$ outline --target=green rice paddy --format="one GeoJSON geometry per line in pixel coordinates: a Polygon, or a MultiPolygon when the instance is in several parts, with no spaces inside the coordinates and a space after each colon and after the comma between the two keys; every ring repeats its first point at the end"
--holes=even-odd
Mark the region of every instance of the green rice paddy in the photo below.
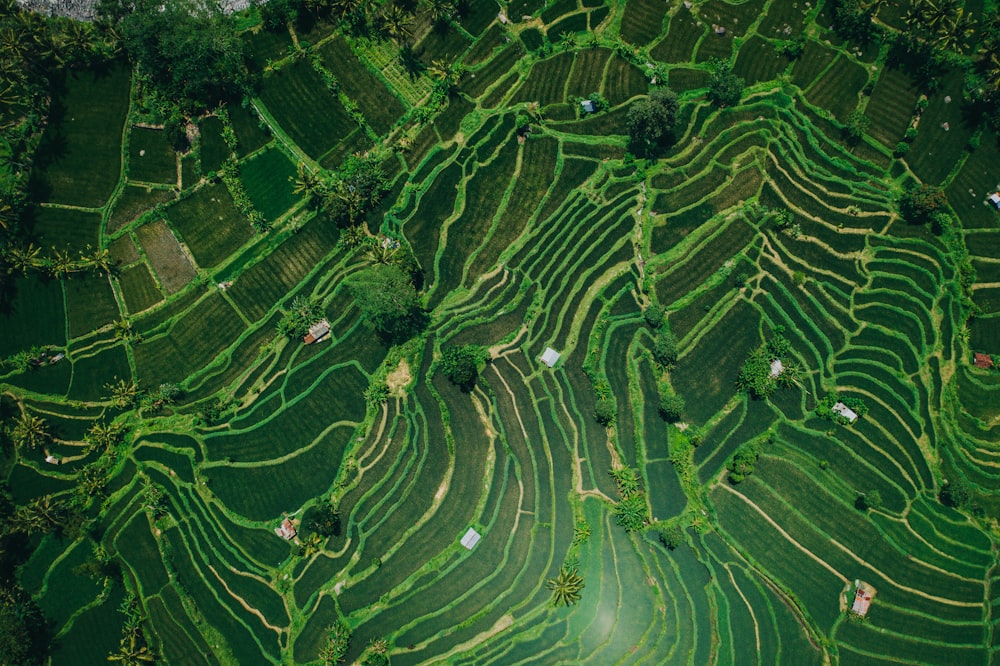
{"type": "Polygon", "coordinates": [[[406,76],[387,42],[347,36],[330,23],[311,26],[312,49],[340,84],[331,92],[309,60],[288,55],[297,26],[247,37],[263,79],[253,104],[227,106],[237,142],[238,179],[272,228],[256,236],[212,173],[231,155],[218,116],[199,118],[200,139],[181,163],[157,128],[127,126],[128,70],[123,66],[68,75],[38,172],[33,231],[42,248],[109,248],[114,271],[17,277],[0,313],[0,356],[50,344],[66,358],[22,369],[0,365],[4,409],[16,399],[49,422],[63,465],[46,465],[41,450],[6,457],[5,478],[18,503],[45,494],[67,499],[97,453],[84,453],[83,433],[98,419],[130,428],[102,495],[88,501],[95,528],[75,537],[39,539],[19,578],[53,623],[53,664],[101,663],[118,644],[122,586],[73,573],[99,545],[121,564],[127,586],[139,595],[149,647],[167,663],[318,664],[329,625],[342,620],[353,632],[345,659],[361,663],[383,639],[391,664],[986,663],[995,662],[1000,378],[971,364],[971,351],[1000,354],[999,214],[983,202],[1000,180],[998,137],[985,131],[975,151],[959,74],[948,72],[936,92],[886,62],[886,52],[844,44],[827,29],[829,7],[770,0],[696,2],[535,0],[506,3],[506,27],[486,0],[472,2],[439,33],[425,16],[412,25],[416,57],[468,66],[439,109],[424,113],[434,81],[426,74],[406,76]],[[342,232],[294,190],[298,163],[335,167],[354,151],[369,150],[399,179],[367,227],[412,249],[430,322],[419,338],[391,349],[367,327],[349,286],[378,254],[340,241],[342,232]],[[654,161],[627,156],[626,113],[656,70],[682,99],[673,143],[654,161]],[[950,240],[899,220],[894,203],[904,182],[917,179],[944,187],[957,222],[950,240]],[[780,333],[798,376],[766,400],[752,397],[735,386],[744,359],[780,333]],[[312,346],[279,334],[275,325],[298,296],[319,303],[332,331],[312,346]],[[731,57],[750,87],[734,108],[718,109],[706,99],[709,57],[731,57]],[[454,344],[478,344],[490,354],[468,392],[449,384],[437,365],[443,350],[454,344]],[[633,533],[615,523],[621,496],[609,470],[635,468],[648,521],[633,533]],[[181,393],[172,404],[117,408],[107,386],[131,378],[146,392],[175,384],[181,393]],[[817,417],[817,402],[834,391],[864,401],[868,413],[850,426],[817,417]],[[578,604],[557,608],[545,583],[572,568],[585,582],[578,604]],[[321,498],[334,502],[341,523],[331,536],[312,539],[307,520],[321,498]],[[764,438],[752,475],[736,485],[726,479],[734,452],[764,438]],[[856,579],[878,589],[866,620],[851,618],[845,593],[856,579]],[[929,96],[919,133],[904,159],[891,158],[921,93],[929,96]],[[970,482],[975,500],[961,511],[941,503],[941,488],[962,478],[970,482]],[[862,144],[846,145],[839,124],[856,109],[872,120],[862,144]],[[966,324],[957,264],[966,255],[977,273],[965,294],[981,310],[966,324]],[[665,369],[653,355],[667,327],[678,339],[677,362],[665,369]],[[805,52],[794,62],[776,51],[776,43],[802,33],[805,52]],[[575,98],[600,93],[610,108],[582,116],[575,98]],[[684,399],[678,420],[660,414],[663,391],[684,399]],[[664,329],[654,330],[645,316],[654,302],[664,306],[664,329]],[[287,516],[299,532],[291,544],[274,533],[287,516]],[[386,401],[366,402],[369,387],[389,382],[386,401]],[[143,506],[150,484],[161,493],[158,513],[143,506]],[[483,537],[471,551],[458,542],[470,527],[483,537]],[[771,213],[788,210],[795,226],[782,231],[771,213]],[[601,426],[594,410],[611,402],[614,417],[601,426]],[[562,354],[552,368],[539,360],[548,347],[562,354]],[[115,334],[122,318],[132,323],[134,336],[115,334]]]}

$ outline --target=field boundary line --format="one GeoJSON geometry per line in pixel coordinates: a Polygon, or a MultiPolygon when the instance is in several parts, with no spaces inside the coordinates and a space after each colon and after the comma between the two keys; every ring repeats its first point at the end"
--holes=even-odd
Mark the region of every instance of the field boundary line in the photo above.
{"type": "Polygon", "coordinates": [[[724,483],[718,483],[717,487],[722,488],[738,497],[750,506],[756,511],[773,527],[793,545],[818,563],[833,574],[840,580],[846,584],[850,582],[850,579],[846,577],[797,541],[754,502],[738,491],[724,483]]]}

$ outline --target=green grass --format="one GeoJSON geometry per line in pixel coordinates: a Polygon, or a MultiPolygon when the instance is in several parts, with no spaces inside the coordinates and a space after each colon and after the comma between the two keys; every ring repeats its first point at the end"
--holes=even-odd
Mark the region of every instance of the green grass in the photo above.
{"type": "Polygon", "coordinates": [[[107,201],[119,179],[121,171],[120,147],[125,116],[128,109],[130,71],[122,61],[67,74],[62,81],[58,80],[52,94],[53,101],[49,119],[35,163],[36,175],[33,185],[34,197],[38,201],[93,207],[101,206],[107,201]],[[85,180],[78,177],[84,173],[89,174],[85,180]]]}
{"type": "Polygon", "coordinates": [[[143,263],[122,271],[118,278],[128,313],[133,314],[144,310],[160,302],[162,297],[148,268],[143,263]]]}
{"type": "Polygon", "coordinates": [[[68,328],[70,338],[79,337],[120,319],[120,314],[114,296],[109,279],[106,275],[89,272],[74,275],[65,282],[66,299],[69,323],[68,328]]]}
{"type": "Polygon", "coordinates": [[[69,251],[71,255],[76,255],[80,252],[98,247],[101,219],[98,213],[62,208],[38,207],[29,212],[27,224],[37,240],[37,244],[48,251],[52,248],[69,251]]]}
{"type": "Polygon", "coordinates": [[[261,84],[260,99],[295,143],[313,158],[318,159],[328,152],[356,128],[356,124],[349,117],[337,98],[326,90],[320,77],[313,69],[308,60],[298,60],[267,76],[261,84]]]}
{"type": "Polygon", "coordinates": [[[173,294],[185,286],[196,274],[195,268],[184,252],[173,233],[162,219],[142,225],[136,230],[135,235],[160,283],[168,294],[173,294]]]}
{"type": "Polygon", "coordinates": [[[167,208],[166,213],[172,224],[191,252],[199,266],[209,268],[217,265],[231,255],[252,237],[252,232],[247,221],[237,212],[226,188],[220,184],[213,184],[201,188],[194,194],[167,208]]]}
{"type": "Polygon", "coordinates": [[[621,37],[632,44],[643,45],[652,42],[659,33],[668,7],[665,3],[658,2],[654,0],[637,0],[626,4],[622,19],[621,30],[621,37]]]}
{"type": "Polygon", "coordinates": [[[364,64],[360,62],[344,39],[338,37],[325,43],[319,51],[328,69],[334,73],[344,93],[355,102],[376,134],[381,135],[386,133],[405,111],[404,107],[385,86],[364,64]]]}
{"type": "Polygon", "coordinates": [[[130,134],[129,145],[130,151],[128,165],[128,173],[130,181],[176,185],[178,180],[177,165],[177,156],[167,140],[163,130],[150,129],[142,127],[133,127],[130,134]]]}
{"type": "Polygon", "coordinates": [[[263,214],[267,220],[274,221],[302,197],[293,192],[296,167],[283,152],[275,148],[271,148],[241,163],[240,173],[255,208],[263,214]]]}

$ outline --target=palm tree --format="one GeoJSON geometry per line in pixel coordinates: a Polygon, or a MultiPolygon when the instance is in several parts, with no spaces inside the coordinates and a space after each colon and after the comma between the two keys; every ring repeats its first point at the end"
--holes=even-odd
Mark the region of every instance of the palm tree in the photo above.
{"type": "Polygon", "coordinates": [[[365,252],[366,257],[371,263],[386,265],[393,263],[394,257],[400,246],[399,242],[389,238],[378,239],[377,237],[368,237],[365,252]]]}
{"type": "Polygon", "coordinates": [[[34,450],[44,445],[50,437],[46,423],[42,418],[30,414],[24,410],[14,422],[14,426],[11,432],[15,445],[27,450],[34,450]]]}
{"type": "Polygon", "coordinates": [[[109,250],[105,248],[101,248],[93,249],[88,243],[86,252],[80,252],[80,259],[82,263],[88,265],[96,271],[110,275],[113,265],[109,250]]]}
{"type": "Polygon", "coordinates": [[[12,267],[26,275],[29,268],[37,265],[40,249],[31,242],[26,246],[18,245],[8,248],[6,252],[6,256],[12,267]]]}
{"type": "Polygon", "coordinates": [[[156,656],[148,650],[147,646],[138,644],[139,631],[133,630],[126,635],[121,640],[118,652],[112,654],[107,657],[107,661],[120,662],[126,666],[140,666],[144,664],[152,663],[156,661],[156,656]]]}
{"type": "Polygon", "coordinates": [[[15,523],[16,529],[29,535],[37,532],[46,533],[51,532],[63,522],[66,516],[65,508],[61,503],[53,501],[49,494],[35,499],[27,505],[19,507],[15,513],[15,523]]]}
{"type": "Polygon", "coordinates": [[[933,28],[946,21],[954,17],[959,7],[959,0],[920,0],[919,5],[920,10],[923,17],[925,26],[933,28]]]}
{"type": "Polygon", "coordinates": [[[63,250],[55,250],[53,247],[53,254],[49,262],[48,269],[54,278],[61,279],[67,277],[73,270],[74,266],[74,262],[67,251],[63,250]]]}
{"type": "Polygon", "coordinates": [[[109,399],[115,407],[126,408],[132,406],[139,396],[139,388],[135,381],[116,378],[116,382],[106,384],[104,388],[110,392],[109,399]]]}
{"type": "Polygon", "coordinates": [[[103,421],[95,421],[84,437],[84,441],[88,444],[88,450],[95,449],[105,450],[118,444],[121,440],[124,430],[123,425],[116,423],[106,423],[103,421]]]}
{"type": "Polygon", "coordinates": [[[410,21],[410,18],[405,11],[398,5],[393,4],[386,9],[382,9],[381,17],[384,22],[385,30],[387,35],[399,44],[401,44],[404,38],[408,37],[412,34],[407,25],[410,21]]]}
{"type": "Polygon", "coordinates": [[[316,172],[309,169],[304,163],[300,162],[297,167],[297,172],[294,177],[290,176],[289,178],[294,184],[293,189],[293,193],[298,194],[304,194],[311,197],[316,196],[323,196],[325,188],[325,184],[321,176],[316,172]]]}
{"type": "Polygon", "coordinates": [[[425,0],[424,4],[433,22],[438,25],[446,25],[448,21],[454,17],[457,9],[455,2],[451,0],[425,0]]]}
{"type": "Polygon", "coordinates": [[[954,15],[944,20],[940,25],[935,45],[944,50],[952,51],[960,48],[963,44],[975,31],[976,23],[972,17],[966,14],[964,8],[959,8],[954,15]]]}
{"type": "Polygon", "coordinates": [[[348,249],[352,249],[363,243],[368,236],[363,225],[358,224],[347,227],[342,232],[338,242],[348,249]]]}
{"type": "Polygon", "coordinates": [[[300,545],[299,555],[302,557],[307,558],[319,551],[322,540],[321,536],[318,533],[314,532],[300,545]]]}
{"type": "Polygon", "coordinates": [[[553,592],[552,599],[554,606],[564,605],[569,606],[578,602],[581,597],[581,592],[585,585],[581,576],[579,576],[576,569],[571,570],[564,567],[560,571],[559,575],[554,579],[548,579],[545,586],[553,592]]]}

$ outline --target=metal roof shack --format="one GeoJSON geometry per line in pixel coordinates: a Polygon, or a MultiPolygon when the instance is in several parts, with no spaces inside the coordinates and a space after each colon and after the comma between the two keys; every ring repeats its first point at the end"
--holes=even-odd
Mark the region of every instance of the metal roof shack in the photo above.
{"type": "Polygon", "coordinates": [[[304,344],[311,344],[320,340],[330,332],[330,326],[326,319],[324,319],[311,326],[307,335],[303,339],[304,344]]]}
{"type": "Polygon", "coordinates": [[[852,606],[852,612],[861,617],[865,617],[870,608],[870,605],[873,597],[871,593],[859,585],[856,591],[855,597],[852,606]]]}
{"type": "Polygon", "coordinates": [[[774,359],[770,366],[770,376],[773,378],[777,378],[784,370],[783,362],[779,359],[774,359]]]}
{"type": "Polygon", "coordinates": [[[541,357],[541,361],[550,368],[554,366],[561,356],[561,354],[548,346],[541,357]]]}
{"type": "Polygon", "coordinates": [[[985,369],[990,369],[994,367],[994,363],[992,357],[989,355],[984,353],[976,352],[974,355],[973,363],[976,368],[985,369]]]}
{"type": "Polygon", "coordinates": [[[588,99],[580,102],[581,106],[586,113],[592,113],[596,112],[596,106],[592,100],[588,99]]]}
{"type": "Polygon", "coordinates": [[[989,201],[995,208],[1000,209],[1000,192],[995,192],[989,196],[989,201]]]}
{"type": "Polygon", "coordinates": [[[857,413],[850,409],[842,402],[837,402],[832,409],[835,412],[846,418],[849,422],[854,423],[858,418],[857,413]]]}
{"type": "Polygon", "coordinates": [[[279,527],[274,530],[277,535],[286,540],[291,540],[297,536],[297,532],[292,521],[288,518],[285,518],[279,527]]]}
{"type": "Polygon", "coordinates": [[[470,527],[461,540],[461,544],[468,550],[472,550],[481,539],[481,535],[472,528],[470,527]]]}

